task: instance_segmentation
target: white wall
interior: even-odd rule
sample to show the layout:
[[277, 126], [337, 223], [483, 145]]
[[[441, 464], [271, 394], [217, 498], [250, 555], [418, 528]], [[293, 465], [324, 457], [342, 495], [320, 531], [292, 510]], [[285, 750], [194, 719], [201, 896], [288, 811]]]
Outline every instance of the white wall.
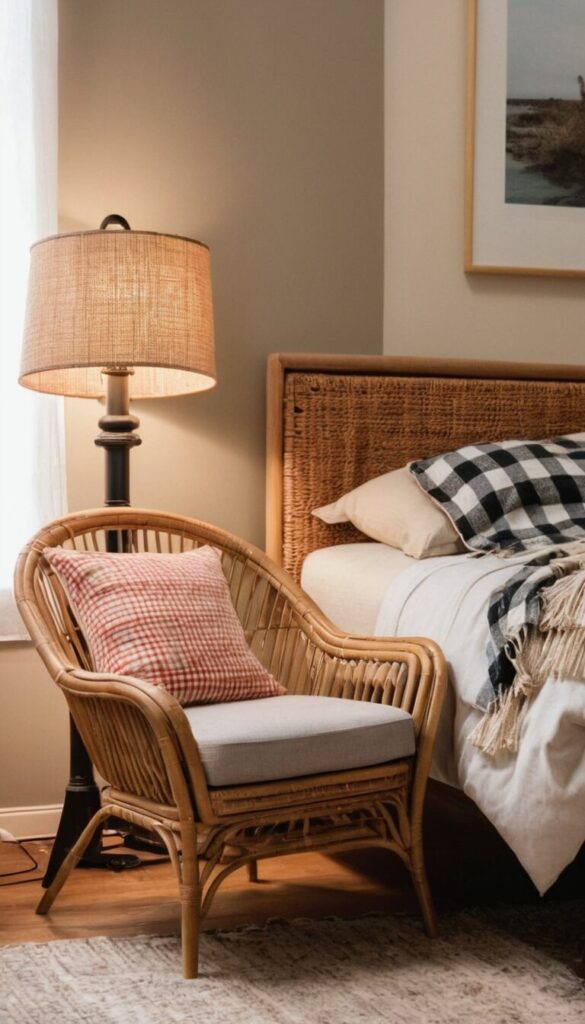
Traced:
[[540, 277], [465, 275], [463, 269], [464, 134], [466, 74], [466, 0], [386, 0], [385, 176], [384, 349], [385, 353], [580, 363], [585, 355], [585, 280]]

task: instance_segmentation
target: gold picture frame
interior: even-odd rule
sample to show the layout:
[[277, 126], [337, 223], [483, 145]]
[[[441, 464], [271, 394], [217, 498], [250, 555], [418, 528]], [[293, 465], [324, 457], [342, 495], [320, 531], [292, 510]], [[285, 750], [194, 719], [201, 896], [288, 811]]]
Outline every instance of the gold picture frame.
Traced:
[[[577, 11], [577, 0], [561, 0], [544, 11], [545, 0], [468, 0], [468, 56], [467, 71], [464, 268], [466, 273], [585, 277], [585, 186], [582, 194], [559, 191], [559, 201], [552, 195], [533, 202], [531, 191], [538, 176], [544, 181], [548, 172], [509, 156], [513, 118], [529, 123], [552, 117], [560, 109], [580, 118], [582, 112], [585, 147], [585, 87], [578, 101], [578, 73], [585, 75], [585, 9]], [[510, 91], [521, 80], [529, 97], [530, 78], [520, 66], [540, 26], [534, 21], [542, 2], [542, 27], [552, 16], [562, 20], [556, 29], [567, 28], [566, 72], [562, 81], [562, 93], [575, 88], [575, 99], [516, 99]], [[534, 91], [539, 92], [553, 81], [553, 69], [545, 65]], [[510, 175], [527, 191], [518, 198], [510, 198]], [[573, 47], [579, 44], [583, 53], [582, 66], [575, 61], [574, 76], [571, 63]], [[517, 129], [517, 136], [533, 134], [538, 152], [540, 128]], [[517, 44], [525, 28], [526, 34], [522, 48]], [[561, 71], [554, 65], [555, 82]], [[517, 67], [512, 62], [516, 52], [518, 56]], [[540, 186], [546, 196], [546, 183]]]

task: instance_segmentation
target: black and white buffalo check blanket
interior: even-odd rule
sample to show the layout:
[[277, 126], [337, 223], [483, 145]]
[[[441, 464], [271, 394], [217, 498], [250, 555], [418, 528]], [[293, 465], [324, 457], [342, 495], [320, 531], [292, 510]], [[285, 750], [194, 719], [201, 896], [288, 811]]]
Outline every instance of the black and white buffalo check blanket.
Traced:
[[480, 552], [517, 552], [549, 545], [585, 539], [585, 434], [581, 440], [568, 436], [545, 441], [523, 441], [515, 440], [467, 446], [455, 451], [412, 463], [410, 469], [420, 485], [446, 512], [469, 549]]
[[517, 750], [520, 709], [548, 677], [585, 678], [585, 434], [540, 441], [515, 440], [467, 446], [455, 451], [412, 463], [410, 469], [420, 485], [447, 513], [469, 550], [480, 554], [491, 553], [503, 556], [524, 555], [521, 566], [506, 584], [491, 595], [489, 607], [488, 676], [476, 699], [486, 714], [471, 738], [486, 754]]

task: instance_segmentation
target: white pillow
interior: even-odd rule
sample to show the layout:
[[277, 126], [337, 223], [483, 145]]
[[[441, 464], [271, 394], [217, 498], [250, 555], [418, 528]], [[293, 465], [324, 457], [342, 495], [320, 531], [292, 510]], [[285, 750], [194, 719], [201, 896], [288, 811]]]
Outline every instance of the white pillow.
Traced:
[[466, 550], [462, 541], [448, 517], [418, 485], [406, 467], [373, 478], [342, 496], [335, 502], [314, 510], [312, 514], [330, 525], [349, 521], [367, 536], [402, 551], [411, 557], [420, 559], [433, 556], [456, 554]]

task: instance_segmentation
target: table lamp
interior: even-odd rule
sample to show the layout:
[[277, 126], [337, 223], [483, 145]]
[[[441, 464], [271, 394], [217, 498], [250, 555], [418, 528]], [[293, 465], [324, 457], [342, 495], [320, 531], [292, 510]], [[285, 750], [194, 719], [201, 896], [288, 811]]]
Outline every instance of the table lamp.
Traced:
[[[43, 239], [32, 246], [24, 335], [19, 382], [27, 388], [66, 396], [106, 398], [106, 411], [99, 421], [100, 432], [94, 442], [106, 451], [105, 505], [124, 506], [130, 503], [129, 452], [142, 441], [135, 432], [140, 422], [129, 410], [129, 400], [189, 394], [214, 387], [216, 377], [209, 251], [207, 245], [189, 238], [152, 232], [131, 230], [126, 219], [114, 213], [103, 220], [99, 229], [60, 234]], [[90, 759], [71, 720], [71, 772], [58, 832], [43, 884], [48, 886], [67, 852], [100, 804]], [[99, 838], [83, 860], [96, 866], [125, 867], [137, 858], [123, 857], [121, 862], [103, 854]], [[119, 551], [120, 537], [115, 530], [107, 537], [108, 551]], [[123, 230], [106, 230], [113, 225]]]

